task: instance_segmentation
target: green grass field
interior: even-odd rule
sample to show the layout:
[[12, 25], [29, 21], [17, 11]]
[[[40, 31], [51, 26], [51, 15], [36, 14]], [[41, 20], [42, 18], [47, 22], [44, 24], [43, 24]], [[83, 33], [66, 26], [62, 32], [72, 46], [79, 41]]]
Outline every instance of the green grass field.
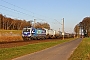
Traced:
[[90, 38], [84, 38], [83, 40], [74, 52], [69, 59], [70, 60], [90, 60]]
[[65, 40], [61, 40], [49, 42], [45, 42], [41, 43], [31, 44], [23, 46], [16, 47], [10, 48], [6, 48], [0, 49], [0, 60], [10, 60], [17, 57], [28, 54], [36, 52], [50, 47], [53, 46], [66, 42], [67, 42], [71, 40], [75, 40], [73, 39], [67, 39]]

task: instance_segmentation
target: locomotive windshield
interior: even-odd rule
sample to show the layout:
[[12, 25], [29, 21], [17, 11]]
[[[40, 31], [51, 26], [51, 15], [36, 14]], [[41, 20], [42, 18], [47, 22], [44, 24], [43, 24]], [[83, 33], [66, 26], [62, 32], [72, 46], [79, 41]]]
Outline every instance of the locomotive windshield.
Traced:
[[28, 28], [24, 29], [23, 28], [23, 32], [30, 32], [30, 29], [26, 29]]
[[24, 37], [30, 37], [31, 35], [31, 28], [23, 28], [22, 35]]

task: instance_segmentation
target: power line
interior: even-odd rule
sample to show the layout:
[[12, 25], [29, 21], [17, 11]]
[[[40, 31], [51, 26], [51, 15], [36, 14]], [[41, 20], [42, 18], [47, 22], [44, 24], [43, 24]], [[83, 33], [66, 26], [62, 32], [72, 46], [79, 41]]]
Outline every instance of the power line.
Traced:
[[10, 10], [12, 10], [19, 13], [29, 16], [32, 16], [30, 15], [17, 10], [11, 8], [1, 5], [0, 6], [6, 8]]
[[[0, 0], [8, 4], [18, 8], [21, 9], [25, 10], [26, 11], [30, 12], [34, 14], [35, 14], [37, 13], [32, 12], [21, 7], [15, 5], [4, 0]], [[41, 20], [43, 19], [36, 17], [37, 18]], [[40, 16], [43, 16], [38, 14], [36, 14]], [[47, 17], [50, 19], [52, 19], [52, 18]], [[54, 20], [56, 21], [56, 19], [53, 19]], [[45, 15], [44, 17], [46, 18]], [[34, 15], [33, 17], [35, 17]], [[57, 22], [59, 22], [58, 20]], [[46, 21], [46, 20], [45, 19], [45, 21]]]
[[[0, 14], [2, 14], [7, 15], [12, 17], [9, 18], [13, 17], [21, 19], [20, 18], [20, 16], [15, 16], [11, 14], [3, 13], [5, 12], [0, 12]], [[1, 10], [8, 11], [10, 10], [8, 10], [1, 8], [0, 9]], [[12, 11], [10, 11], [10, 12], [11, 12]]]
[[[1, 5], [0, 6], [1, 6], [14, 11], [28, 16], [32, 16], [34, 18], [36, 18], [43, 21], [47, 21], [46, 20], [36, 17], [28, 14], [14, 9]], [[20, 7], [8, 2], [4, 0], [0, 0], [8, 4], [18, 8], [32, 13], [35, 14], [37, 13], [34, 13], [30, 11]], [[56, 21], [60, 24], [62, 25], [60, 22], [55, 19], [48, 17], [48, 18]], [[38, 14], [36, 14], [40, 16], [43, 16]], [[44, 17], [46, 18], [45, 15]]]
[[[19, 13], [25, 15], [35, 17], [35, 16], [30, 15], [17, 10], [13, 9], [12, 8], [1, 5], [0, 6], [13, 11], [18, 13], [19, 15]], [[37, 18], [41, 20], [43, 20], [37, 17], [35, 18]]]
[[[26, 11], [30, 12], [34, 14], [37, 14], [35, 13], [34, 13], [25, 9], [15, 5], [3, 0], [0, 0], [8, 4], [18, 8]], [[43, 19], [30, 15], [31, 16], [41, 20]], [[18, 12], [23, 13], [23, 12], [18, 11], [14, 9], [14, 10]], [[24, 14], [29, 15], [29, 14], [24, 13]]]
[[[21, 9], [28, 11], [25, 9], [21, 7], [15, 5], [4, 0], [0, 0], [8, 4], [18, 8]], [[36, 14], [34, 13], [30, 11], [28, 12], [31, 12], [31, 13]]]
[[56, 22], [57, 20], [57, 24], [58, 23], [62, 25], [62, 22], [61, 24], [58, 20], [54, 19]]
[[[18, 11], [9, 7], [8, 7], [1, 5], [0, 6], [2, 7], [13, 11], [18, 13], [19, 15], [20, 13], [28, 16], [32, 16], [31, 15]], [[46, 20], [38, 18], [37, 19], [44, 21]], [[13, 16], [9, 14], [8, 14], [6, 15]], [[5, 10], [5, 9], [0, 8], [0, 9]], [[33, 15], [32, 17], [34, 17]]]
[[[22, 18], [18, 17], [8, 14], [0, 12], [0, 14], [6, 15], [6, 17], [9, 16], [16, 17], [16, 18], [20, 19]], [[12, 17], [8, 17], [10, 18]]]

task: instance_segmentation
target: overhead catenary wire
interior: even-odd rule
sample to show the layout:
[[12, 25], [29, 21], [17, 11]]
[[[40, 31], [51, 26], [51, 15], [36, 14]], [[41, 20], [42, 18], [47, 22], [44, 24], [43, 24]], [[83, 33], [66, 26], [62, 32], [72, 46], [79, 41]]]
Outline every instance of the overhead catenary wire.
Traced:
[[[0, 6], [6, 8], [10, 10], [12, 10], [16, 12], [24, 14], [24, 13], [21, 12], [11, 8], [1, 5]], [[7, 14], [5, 16], [7, 15], [11, 16], [13, 15]], [[4, 10], [5, 10], [5, 9], [1, 9]], [[6, 10], [6, 11], [7, 11], [8, 10]], [[1, 12], [0, 11], [0, 13], [1, 13]], [[41, 20], [42, 20], [42, 19], [41, 18]]]
[[[42, 16], [42, 15], [35, 13], [29, 10], [23, 8], [15, 5], [4, 0], [1, 0], [1, 1], [13, 6], [26, 11], [30, 12], [34, 14], [36, 14]], [[34, 17], [40, 20], [46, 21], [47, 20], [43, 19], [33, 16]], [[58, 22], [60, 22], [55, 19], [48, 17], [49, 19], [54, 20]], [[44, 17], [46, 18], [45, 15]]]
[[57, 20], [57, 24], [58, 23], [62, 25], [62, 22], [61, 24], [58, 20], [54, 19], [56, 22]]
[[21, 9], [28, 11], [34, 14], [35, 14], [35, 13], [25, 9], [21, 7], [15, 5], [4, 0], [0, 0], [8, 4], [18, 8]]
[[[9, 14], [4, 12], [0, 12], [0, 14], [7, 15], [8, 17], [10, 17], [10, 18], [13, 17], [13, 18], [18, 18], [18, 19], [21, 19], [20, 16], [16, 16], [12, 14]], [[9, 10], [6, 10], [6, 9], [0, 8], [0, 10], [3, 10], [3, 11], [9, 11]], [[10, 11], [11, 12], [11, 11]], [[19, 13], [18, 13], [19, 14]]]
[[17, 10], [13, 9], [12, 8], [1, 5], [0, 6], [6, 8], [10, 10], [12, 10], [19, 13], [29, 16], [32, 16], [30, 15]]
[[[18, 12], [18, 15], [20, 13], [25, 14], [23, 13], [18, 11], [5, 6], [1, 5], [0, 6], [6, 8], [10, 10], [12, 10], [16, 12]], [[6, 17], [6, 15], [13, 16], [13, 15], [8, 14], [4, 13], [5, 15]], [[5, 9], [0, 8], [0, 10], [3, 9], [1, 10], [5, 10], [8, 11]], [[1, 14], [3, 13], [1, 12], [0, 12]], [[21, 20], [23, 19], [18, 19]], [[41, 20], [43, 21], [42, 18]], [[11, 17], [10, 16], [10, 18], [11, 18]], [[18, 16], [18, 18], [19, 18], [19, 17]]]
[[[18, 8], [26, 11], [30, 12], [34, 14], [37, 14], [33, 12], [32, 12], [21, 7], [15, 5], [4, 0], [0, 0], [8, 4]], [[34, 17], [32, 18], [36, 18], [40, 20], [47, 21], [44, 19], [42, 19], [38, 17], [33, 16], [29, 14], [19, 11], [18, 11], [14, 9], [12, 9], [20, 13], [21, 13]], [[37, 15], [39, 15], [38, 13]]]
[[[30, 15], [20, 11], [13, 9], [12, 8], [1, 5], [0, 6], [2, 7], [13, 11], [19, 13], [17, 14], [21, 14], [29, 16], [36, 17], [31, 15]], [[39, 19], [41, 18], [35, 17]], [[42, 18], [41, 20], [43, 20]]]
[[[0, 6], [1, 6], [7, 9], [9, 9], [18, 13], [19, 14], [21, 14], [29, 16], [37, 20], [46, 21], [47, 22], [45, 19], [40, 18], [33, 15], [31, 15], [25, 12], [23, 12], [13, 9], [12, 8], [1, 5]], [[5, 3], [6, 3], [13, 6], [18, 8], [29, 12], [33, 14], [35, 14], [37, 13], [32, 12], [21, 7], [15, 5], [4, 0], [0, 0], [3, 1]], [[45, 17], [44, 15], [44, 17], [49, 19], [54, 20], [58, 23], [62, 25], [57, 19], [49, 18], [51, 17]], [[38, 14], [36, 15], [43, 16]], [[48, 22], [48, 23], [49, 23], [50, 22]], [[51, 23], [52, 23], [52, 22], [51, 21]]]

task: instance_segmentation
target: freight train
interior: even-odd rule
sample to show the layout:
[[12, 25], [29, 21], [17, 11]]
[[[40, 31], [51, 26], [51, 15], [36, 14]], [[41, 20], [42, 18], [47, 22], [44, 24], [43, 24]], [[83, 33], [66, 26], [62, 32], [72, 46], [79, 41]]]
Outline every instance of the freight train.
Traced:
[[[62, 38], [62, 33], [60, 31], [52, 30], [53, 29], [40, 28], [28, 27], [24, 27], [26, 28], [23, 28], [22, 32], [22, 36], [23, 40], [39, 40], [43, 39], [41, 40], [45, 39], [49, 39], [58, 38]], [[65, 37], [68, 37], [70, 35], [65, 35]]]

